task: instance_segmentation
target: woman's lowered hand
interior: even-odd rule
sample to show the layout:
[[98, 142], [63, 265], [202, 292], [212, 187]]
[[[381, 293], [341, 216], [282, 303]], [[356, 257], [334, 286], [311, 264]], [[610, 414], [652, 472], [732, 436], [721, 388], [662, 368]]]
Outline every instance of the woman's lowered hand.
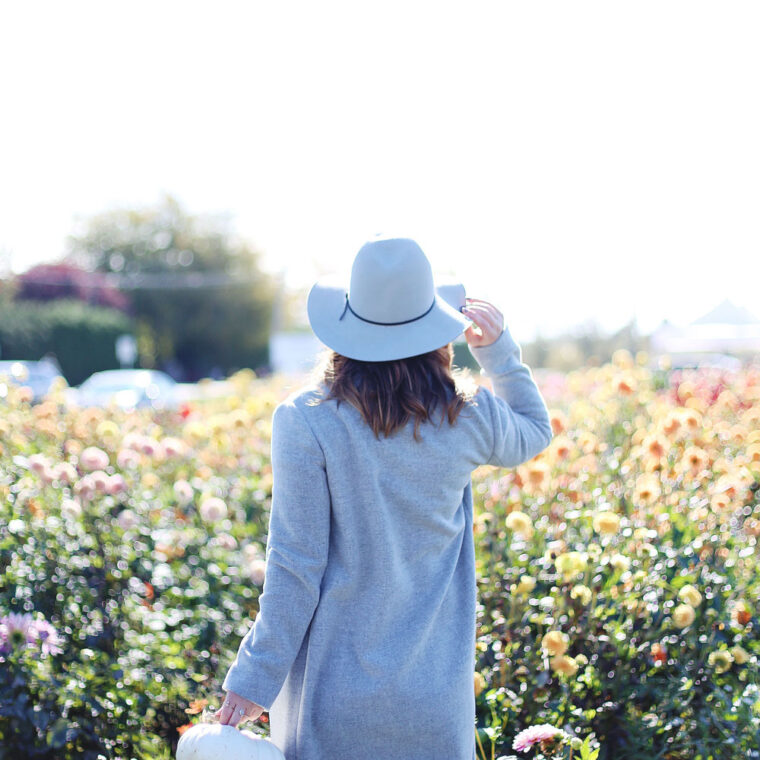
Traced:
[[259, 705], [233, 692], [229, 691], [221, 707], [213, 715], [221, 724], [235, 726], [242, 720], [257, 720], [265, 710]]

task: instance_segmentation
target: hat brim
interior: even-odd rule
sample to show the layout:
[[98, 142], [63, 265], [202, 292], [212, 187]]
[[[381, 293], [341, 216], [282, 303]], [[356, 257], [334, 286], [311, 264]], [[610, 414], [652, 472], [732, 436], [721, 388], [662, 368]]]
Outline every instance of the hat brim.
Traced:
[[386, 361], [406, 358], [429, 352], [454, 341], [472, 322], [458, 310], [465, 303], [465, 291], [463, 285], [456, 283], [441, 284], [436, 287], [435, 302], [430, 312], [420, 319], [400, 325], [379, 325], [367, 322], [359, 318], [347, 308], [344, 313], [348, 289], [347, 282], [334, 275], [322, 278], [313, 285], [307, 298], [307, 312], [310, 324], [317, 338], [329, 348], [346, 357], [364, 361]]

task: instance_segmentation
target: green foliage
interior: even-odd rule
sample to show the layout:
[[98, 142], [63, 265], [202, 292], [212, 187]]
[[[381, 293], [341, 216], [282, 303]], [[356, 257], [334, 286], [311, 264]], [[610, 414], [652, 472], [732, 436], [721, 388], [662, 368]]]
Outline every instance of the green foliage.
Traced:
[[[534, 760], [759, 760], [760, 700], [757, 537], [760, 533], [760, 376], [744, 373], [717, 395], [699, 377], [683, 378], [693, 408], [678, 406], [666, 386], [654, 393], [646, 372], [607, 366], [572, 377], [573, 389], [560, 403], [567, 427], [542, 458], [507, 471], [486, 466], [473, 473], [479, 602], [476, 669], [483, 681], [475, 700], [478, 760], [517, 759], [512, 743], [520, 730], [547, 723], [571, 737], [519, 755]], [[218, 703], [223, 678], [257, 610], [271, 496], [270, 427], [273, 405], [293, 389], [283, 377], [263, 381], [243, 372], [232, 378], [233, 395], [193, 404], [187, 419], [175, 412], [67, 411], [56, 397], [32, 408], [11, 390], [0, 401], [0, 617], [10, 612], [42, 614], [63, 637], [62, 652], [40, 656], [34, 647], [4, 647], [0, 635], [0, 760], [28, 757], [50, 760], [170, 760], [181, 728]], [[550, 630], [566, 634], [569, 671], [559, 671], [543, 645]], [[658, 461], [651, 463], [645, 437], [669, 428], [674, 414], [681, 420]], [[110, 460], [102, 472], [87, 474], [83, 447], [99, 446]], [[657, 473], [660, 497], [642, 505], [639, 478]], [[603, 508], [621, 515], [620, 528], [602, 532], [594, 518]], [[528, 516], [533, 530], [521, 536], [505, 519], [518, 507]], [[675, 621], [675, 607], [690, 597], [695, 619], [681, 628]], [[698, 446], [708, 455], [704, 468], [694, 473], [687, 460]], [[223, 499], [228, 513], [213, 516], [203, 508], [210, 496]], [[556, 561], [571, 551], [577, 563]], [[255, 723], [255, 730], [266, 735], [267, 723]], [[520, 590], [523, 575], [536, 581]], [[110, 488], [117, 475], [125, 487]], [[620, 387], [638, 389], [620, 396]]]
[[230, 233], [223, 220], [187, 215], [173, 199], [168, 198], [153, 208], [113, 211], [91, 218], [81, 233], [71, 238], [71, 259], [87, 268], [118, 275], [123, 290], [130, 295], [133, 313], [138, 323], [140, 361], [143, 366], [156, 366], [169, 361], [179, 361], [191, 380], [206, 376], [216, 369], [227, 375], [242, 367], [258, 368], [268, 363], [268, 345], [275, 288], [273, 279], [260, 270], [257, 253]]
[[470, 351], [466, 342], [453, 342], [453, 349], [454, 355], [453, 362], [453, 366], [465, 369], [469, 369], [475, 372], [480, 372], [480, 367]]
[[[0, 456], [0, 615], [25, 612], [43, 615], [63, 637], [63, 653], [40, 657], [32, 647], [3, 652], [0, 632], [0, 759], [95, 760], [102, 757], [170, 760], [179, 737], [178, 728], [191, 720], [191, 701], [204, 696], [215, 701], [223, 676], [256, 610], [260, 587], [252, 583], [248, 568], [252, 556], [263, 556], [271, 486], [266, 463], [268, 439], [240, 428], [249, 445], [244, 458], [195, 474], [201, 463], [183, 454], [142, 456], [139, 466], [117, 466], [118, 428], [90, 411], [77, 414], [53, 413], [56, 424], [42, 435], [23, 422], [29, 411], [0, 406], [13, 434], [3, 435], [5, 454]], [[91, 492], [67, 485], [63, 476], [51, 483], [37, 477], [29, 457], [42, 450], [52, 466], [60, 462], [59, 443], [70, 439], [104, 448], [112, 462], [104, 474], [120, 472], [127, 488], [111, 495], [99, 488]], [[172, 414], [153, 416], [131, 413], [130, 423], [138, 421], [146, 435], [165, 429], [182, 435], [183, 417]], [[212, 522], [201, 516], [200, 504], [212, 494], [227, 500], [229, 518]], [[80, 482], [89, 476], [74, 452], [68, 457]], [[186, 477], [190, 500], [176, 494], [173, 483]], [[221, 449], [218, 439], [207, 450], [211, 457]], [[82, 508], [71, 513], [72, 501]]]
[[587, 736], [579, 749], [579, 760], [597, 760], [600, 749], [592, 749], [591, 741], [591, 737]]
[[626, 350], [634, 354], [640, 351], [649, 351], [650, 337], [639, 334], [635, 319], [619, 329], [609, 334], [601, 331], [598, 325], [591, 323], [576, 327], [561, 334], [551, 337], [537, 335], [533, 341], [526, 341], [521, 344], [523, 361], [533, 368], [543, 368], [561, 371], [571, 371], [579, 366], [598, 366], [609, 361], [617, 350]]
[[55, 355], [63, 373], [70, 385], [79, 384], [94, 372], [119, 366], [115, 353], [115, 340], [118, 335], [131, 332], [133, 327], [129, 318], [117, 310], [87, 305], [81, 301], [61, 299], [47, 303], [27, 302], [8, 302], [0, 304], [0, 345], [3, 359], [27, 359], [36, 360], [49, 353]]
[[[707, 371], [684, 379], [693, 407], [679, 408], [668, 391], [652, 394], [653, 378], [644, 369], [606, 367], [574, 374], [574, 392], [558, 410], [571, 425], [539, 459], [509, 472], [489, 470], [478, 480], [476, 510], [480, 602], [477, 668], [487, 683], [477, 700], [478, 725], [491, 730], [497, 756], [509, 750], [517, 729], [544, 723], [600, 739], [598, 760], [746, 760], [760, 757], [760, 643], [757, 601], [760, 597], [760, 569], [757, 562], [757, 536], [760, 525], [760, 466], [745, 457], [745, 451], [760, 453], [755, 372], [722, 382], [732, 393], [718, 396]], [[566, 634], [568, 647], [559, 663], [541, 645], [549, 630]], [[688, 585], [700, 593], [690, 596], [695, 619], [680, 626], [675, 612]], [[534, 529], [521, 534], [508, 528], [507, 515], [516, 510], [523, 512]], [[620, 517], [620, 527], [601, 531], [594, 516], [611, 512]], [[657, 492], [646, 497], [638, 490], [647, 477], [655, 479]], [[665, 447], [661, 455], [652, 455], [647, 444], [657, 434]], [[638, 392], [618, 393], [623, 379]], [[666, 437], [672, 419], [685, 421]], [[694, 469], [688, 457], [698, 455], [702, 464]], [[730, 499], [723, 501], [726, 484], [733, 484]], [[574, 554], [577, 566], [562, 560]], [[524, 575], [536, 582], [522, 585]]]

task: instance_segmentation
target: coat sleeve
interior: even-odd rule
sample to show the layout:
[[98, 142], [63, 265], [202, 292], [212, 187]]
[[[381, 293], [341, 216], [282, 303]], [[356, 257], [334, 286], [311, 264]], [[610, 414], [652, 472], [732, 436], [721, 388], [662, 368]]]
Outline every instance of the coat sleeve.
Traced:
[[271, 453], [273, 485], [266, 554], [265, 580], [259, 602], [259, 611], [254, 623], [240, 644], [236, 659], [224, 679], [223, 688], [245, 697], [268, 710], [277, 696], [298, 653], [320, 597], [320, 589], [328, 553], [330, 517], [330, 500], [323, 452], [302, 411], [289, 400], [276, 407], [273, 415]]
[[528, 366], [521, 361], [521, 350], [506, 326], [499, 338], [491, 345], [480, 347], [469, 346], [470, 351], [487, 375], [492, 379], [494, 390], [493, 394], [486, 388], [480, 388], [477, 395], [489, 411], [490, 427], [482, 437], [484, 443], [481, 455], [482, 463], [503, 467], [516, 466], [534, 457], [548, 446], [553, 437], [553, 433], [547, 408]]

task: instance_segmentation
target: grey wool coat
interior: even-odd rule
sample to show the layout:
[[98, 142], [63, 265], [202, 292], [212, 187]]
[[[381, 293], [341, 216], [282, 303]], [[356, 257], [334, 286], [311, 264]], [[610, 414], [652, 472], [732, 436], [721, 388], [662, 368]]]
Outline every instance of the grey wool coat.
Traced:
[[275, 408], [272, 425], [273, 489], [266, 556], [266, 571], [259, 612], [223, 682], [223, 687], [269, 709], [271, 738], [289, 760], [471, 760], [475, 759], [474, 690], [476, 599], [471, 471], [483, 464], [513, 468], [546, 449], [553, 435], [548, 412], [528, 366], [521, 362], [521, 350], [506, 328], [492, 345], [469, 349], [492, 381], [495, 393], [482, 386], [452, 426], [437, 413], [433, 421], [420, 425], [421, 442], [413, 439], [413, 421], [390, 437], [377, 439], [354, 406], [333, 400], [310, 406], [320, 386], [301, 387]]

